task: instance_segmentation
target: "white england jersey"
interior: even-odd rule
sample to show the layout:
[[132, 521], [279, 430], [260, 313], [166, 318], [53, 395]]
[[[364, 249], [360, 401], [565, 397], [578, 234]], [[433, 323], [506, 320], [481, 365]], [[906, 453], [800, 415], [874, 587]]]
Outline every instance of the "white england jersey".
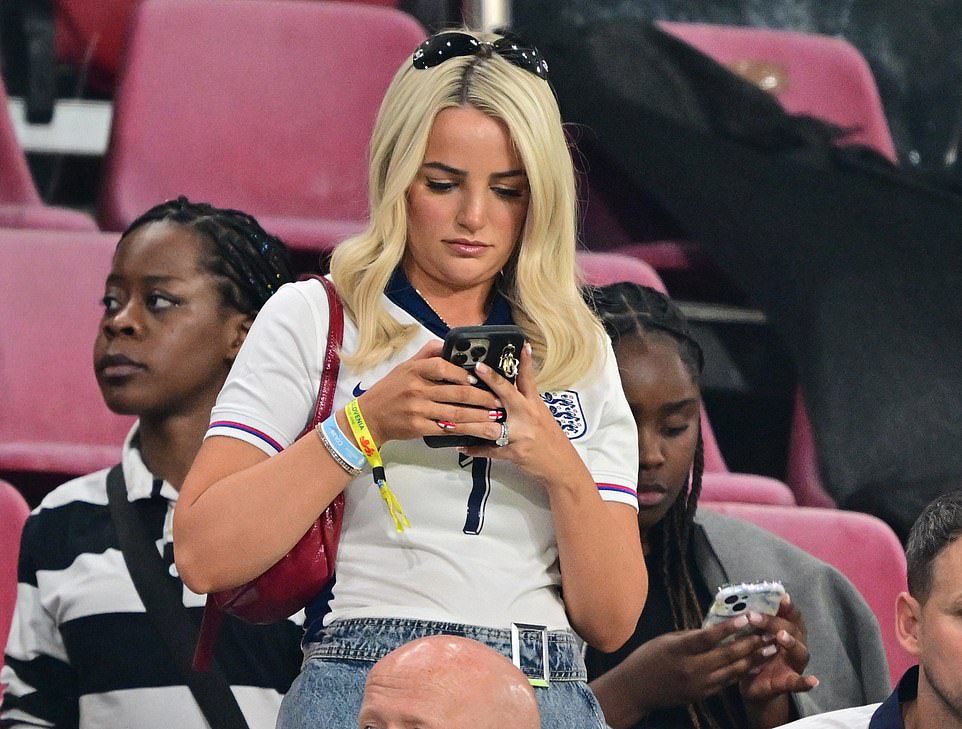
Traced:
[[[467, 458], [452, 448], [431, 449], [420, 439], [388, 442], [381, 449], [388, 481], [409, 519], [410, 527], [398, 534], [367, 469], [345, 488], [345, 509], [331, 610], [324, 623], [347, 618], [409, 618], [507, 628], [513, 621], [546, 625], [551, 629], [570, 628], [561, 597], [558, 552], [547, 494], [512, 464], [503, 461]], [[272, 455], [289, 446], [302, 432], [314, 409], [327, 338], [329, 316], [326, 294], [320, 282], [313, 280], [284, 285], [257, 316], [213, 410], [208, 434], [239, 438]], [[603, 499], [636, 507], [637, 441], [635, 425], [623, 392], [610, 343], [599, 355], [602, 365], [573, 389], [542, 395], [587, 466]], [[442, 338], [444, 326], [402, 278], [402, 294], [383, 297], [384, 306], [401, 324], [421, 324], [417, 333], [393, 358], [363, 372], [342, 362], [333, 406], [340, 409], [431, 340]], [[344, 352], [355, 352], [359, 335], [353, 321], [345, 319]]]

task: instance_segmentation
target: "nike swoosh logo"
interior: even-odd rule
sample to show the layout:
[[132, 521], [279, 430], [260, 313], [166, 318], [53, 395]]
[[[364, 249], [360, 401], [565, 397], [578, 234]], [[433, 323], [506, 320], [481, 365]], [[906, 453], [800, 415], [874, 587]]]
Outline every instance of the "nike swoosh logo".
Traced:
[[359, 397], [366, 392], [366, 389], [362, 389], [360, 381], [353, 389], [353, 397]]

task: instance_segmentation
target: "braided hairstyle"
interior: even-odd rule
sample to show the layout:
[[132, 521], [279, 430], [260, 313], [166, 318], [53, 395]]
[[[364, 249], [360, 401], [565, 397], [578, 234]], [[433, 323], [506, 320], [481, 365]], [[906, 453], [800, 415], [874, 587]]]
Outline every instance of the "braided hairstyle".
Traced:
[[[596, 311], [614, 345], [622, 338], [657, 336], [668, 337], [676, 343], [679, 357], [697, 385], [705, 364], [701, 347], [692, 336], [686, 319], [677, 306], [664, 294], [652, 288], [629, 282], [622, 282], [599, 287], [586, 287], [585, 295]], [[701, 489], [704, 466], [704, 448], [700, 426], [692, 463], [690, 487], [683, 489], [662, 520], [650, 529], [651, 539], [660, 539], [663, 558], [662, 586], [669, 601], [675, 630], [697, 629], [701, 626], [702, 614], [688, 560], [693, 522]], [[716, 718], [703, 702], [687, 706], [693, 727], [717, 727], [723, 724], [738, 725], [739, 721], [733, 719], [741, 715], [737, 708], [730, 706], [722, 693], [722, 704], [728, 716]]]
[[155, 206], [134, 220], [121, 236], [121, 241], [136, 229], [149, 223], [167, 221], [181, 225], [200, 234], [199, 239], [203, 241], [200, 253], [200, 262], [205, 271], [215, 278], [224, 304], [240, 312], [254, 315], [282, 284], [295, 280], [288, 251], [283, 241], [265, 231], [253, 216], [237, 210], [218, 208], [206, 203], [195, 203], [181, 196], [176, 199]]

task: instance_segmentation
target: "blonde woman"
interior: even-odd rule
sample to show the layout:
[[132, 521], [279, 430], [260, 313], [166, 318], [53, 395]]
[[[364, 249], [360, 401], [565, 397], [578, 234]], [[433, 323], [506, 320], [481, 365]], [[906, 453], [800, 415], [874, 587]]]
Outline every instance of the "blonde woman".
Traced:
[[[322, 510], [342, 491], [346, 504], [333, 598], [308, 607], [304, 667], [283, 705], [279, 727], [355, 727], [367, 670], [386, 652], [426, 634], [457, 634], [486, 643], [513, 659], [536, 685], [544, 727], [604, 727], [604, 720], [589, 688], [573, 630], [602, 651], [617, 648], [632, 634], [648, 592], [636, 516], [636, 437], [610, 346], [599, 323], [580, 298], [575, 267], [575, 196], [572, 164], [544, 61], [536, 50], [513, 38], [449, 31], [430, 37], [399, 70], [382, 104], [370, 147], [370, 226], [335, 250], [330, 273], [347, 312], [334, 415], [315, 433], [297, 439], [313, 408], [327, 336], [328, 310], [323, 288], [316, 280], [285, 286], [259, 316], [215, 406], [208, 437], [187, 478], [174, 522], [179, 570], [191, 588], [207, 592], [237, 585], [260, 574], [290, 549]], [[492, 390], [473, 387], [474, 376], [439, 357], [449, 327], [484, 323], [520, 325], [526, 336], [516, 387], [487, 367], [475, 372]], [[432, 449], [421, 438], [441, 434], [477, 435], [491, 445]], [[360, 443], [374, 445], [388, 483], [375, 485]]]

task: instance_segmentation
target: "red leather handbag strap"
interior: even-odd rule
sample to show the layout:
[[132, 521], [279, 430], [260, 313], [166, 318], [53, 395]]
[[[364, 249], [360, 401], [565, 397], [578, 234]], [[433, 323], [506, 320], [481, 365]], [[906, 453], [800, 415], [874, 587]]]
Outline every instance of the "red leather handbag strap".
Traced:
[[[306, 433], [328, 417], [332, 411], [334, 398], [340, 363], [339, 351], [343, 340], [344, 317], [342, 304], [331, 281], [320, 275], [312, 274], [303, 278], [317, 279], [324, 287], [327, 295], [329, 307], [329, 329], [317, 400], [313, 414], [302, 435]], [[193, 670], [201, 672], [209, 670], [212, 663], [216, 638], [219, 633], [224, 612], [210, 596], [208, 597], [193, 659]]]
[[333, 408], [333, 403], [340, 363], [339, 351], [343, 341], [343, 331], [344, 327], [343, 306], [331, 281], [324, 276], [313, 274], [308, 277], [318, 280], [325, 288], [329, 306], [329, 330], [325, 355], [315, 408], [312, 418], [306, 426], [305, 431], [312, 429], [329, 416]]

